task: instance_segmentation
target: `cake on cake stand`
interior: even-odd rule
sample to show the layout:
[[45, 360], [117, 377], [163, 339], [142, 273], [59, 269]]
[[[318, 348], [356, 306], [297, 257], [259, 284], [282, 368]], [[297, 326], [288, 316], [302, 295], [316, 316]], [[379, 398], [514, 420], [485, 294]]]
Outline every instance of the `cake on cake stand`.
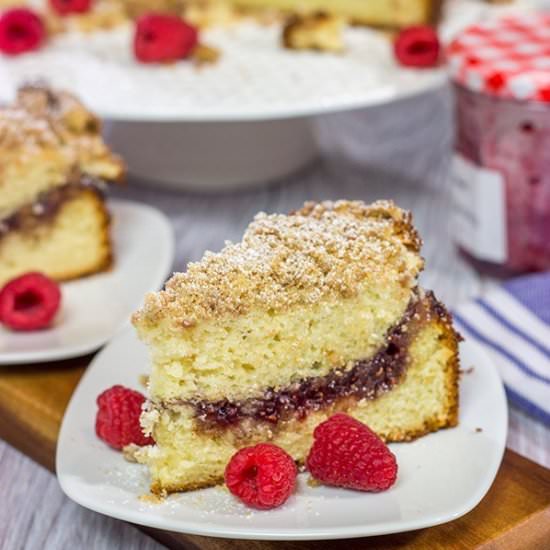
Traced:
[[[394, 57], [391, 39], [386, 33], [354, 26], [345, 30], [346, 52], [340, 55], [289, 51], [279, 46], [280, 26], [244, 22], [227, 28], [214, 28], [203, 33], [203, 42], [220, 50], [221, 58], [212, 65], [197, 67], [190, 62], [161, 66], [140, 65], [134, 59], [130, 48], [132, 29], [130, 25], [89, 35], [70, 33], [58, 36], [41, 51], [14, 59], [0, 58], [0, 101], [9, 100], [21, 82], [39, 78], [53, 86], [70, 89], [106, 121], [105, 132], [110, 145], [124, 157], [135, 179], [177, 189], [214, 190], [239, 187], [281, 179], [312, 161], [318, 153], [312, 125], [315, 117], [335, 112], [364, 108], [395, 101], [442, 86], [447, 80], [446, 66], [420, 70], [401, 67]], [[517, 0], [512, 7], [496, 7], [472, 0], [448, 0], [440, 26], [440, 36], [444, 43], [468, 23], [485, 18], [490, 12], [529, 8], [530, 1]]]

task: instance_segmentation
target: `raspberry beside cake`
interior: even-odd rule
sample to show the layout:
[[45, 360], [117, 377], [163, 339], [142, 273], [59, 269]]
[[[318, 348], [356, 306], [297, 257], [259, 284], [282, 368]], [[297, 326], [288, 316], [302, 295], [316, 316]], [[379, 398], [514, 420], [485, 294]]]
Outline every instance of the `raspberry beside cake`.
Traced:
[[292, 215], [258, 215], [246, 232], [241, 243], [227, 245], [219, 254], [207, 253], [204, 258], [170, 280], [163, 291], [148, 296], [142, 309], [132, 318], [140, 338], [149, 345], [153, 364], [150, 380], [150, 401], [141, 421], [148, 432], [152, 432], [157, 445], [143, 450], [141, 458], [150, 468], [153, 492], [162, 493], [199, 488], [221, 483], [227, 461], [239, 448], [266, 440], [280, 446], [302, 464], [311, 445], [313, 428], [336, 411], [344, 411], [364, 422], [387, 441], [404, 441], [457, 423], [458, 385], [457, 337], [445, 308], [430, 294], [418, 288], [417, 277], [424, 264], [419, 254], [420, 241], [407, 213], [385, 201], [367, 206], [360, 202], [308, 204]]
[[64, 92], [55, 92], [39, 86], [28, 86], [20, 89], [13, 105], [0, 109], [0, 284], [27, 271], [40, 271], [57, 280], [66, 280], [97, 272], [110, 267], [112, 254], [109, 232], [109, 217], [100, 188], [103, 181], [118, 181], [124, 176], [124, 166], [120, 159], [111, 153], [102, 140], [100, 133], [100, 122], [73, 96]]

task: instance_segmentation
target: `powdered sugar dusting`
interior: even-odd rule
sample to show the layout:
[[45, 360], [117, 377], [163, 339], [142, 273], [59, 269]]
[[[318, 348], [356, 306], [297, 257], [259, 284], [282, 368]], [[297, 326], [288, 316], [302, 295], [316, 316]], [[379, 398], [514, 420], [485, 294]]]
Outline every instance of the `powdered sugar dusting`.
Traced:
[[415, 286], [418, 273], [423, 264], [419, 256], [420, 240], [411, 223], [410, 215], [389, 202], [380, 201], [368, 206], [361, 202], [338, 201], [317, 204], [309, 203], [291, 216], [258, 214], [246, 231], [241, 243], [226, 246], [220, 253], [207, 252], [200, 262], [189, 264], [187, 272], [174, 275], [163, 291], [147, 296], [144, 308], [133, 317], [136, 327], [155, 325], [161, 318], [168, 319], [173, 330], [180, 331], [200, 320], [227, 314], [236, 315], [245, 313], [252, 308], [280, 311], [298, 304], [315, 304], [321, 297], [336, 296], [353, 296], [364, 281]]

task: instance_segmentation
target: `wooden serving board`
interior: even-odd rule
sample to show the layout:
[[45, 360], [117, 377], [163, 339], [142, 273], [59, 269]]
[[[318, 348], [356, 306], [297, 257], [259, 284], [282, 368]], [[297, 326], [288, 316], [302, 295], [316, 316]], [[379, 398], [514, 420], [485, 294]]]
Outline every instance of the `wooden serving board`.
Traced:
[[[427, 529], [407, 533], [347, 541], [305, 542], [264, 542], [217, 539], [171, 533], [148, 529], [147, 533], [172, 548], [183, 548], [199, 550], [274, 550], [284, 548], [294, 550], [348, 550], [352, 548], [371, 548], [388, 549], [405, 547], [415, 549], [437, 548], [446, 549], [550, 549], [550, 471], [507, 449], [502, 466], [492, 487], [480, 504], [471, 512], [453, 522]], [[72, 393], [92, 356], [46, 365], [0, 367], [0, 436], [14, 446], [50, 470], [54, 471], [56, 441], [63, 414]]]

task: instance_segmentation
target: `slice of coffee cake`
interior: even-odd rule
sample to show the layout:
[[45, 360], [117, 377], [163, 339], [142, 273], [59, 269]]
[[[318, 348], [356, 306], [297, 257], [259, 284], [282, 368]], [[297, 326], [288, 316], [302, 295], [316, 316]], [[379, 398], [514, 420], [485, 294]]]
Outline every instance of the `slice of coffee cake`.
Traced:
[[222, 482], [225, 465], [237, 449], [261, 441], [271, 441], [288, 451], [297, 461], [302, 463], [310, 446], [314, 427], [336, 411], [344, 411], [366, 423], [387, 441], [404, 441], [457, 423], [458, 389], [457, 337], [445, 308], [431, 294], [418, 289], [417, 278], [423, 266], [419, 239], [408, 214], [387, 201], [367, 206], [360, 202], [310, 203], [291, 215], [258, 215], [246, 232], [241, 243], [227, 245], [219, 254], [207, 253], [204, 258], [170, 280], [163, 291], [148, 296], [133, 321], [141, 339], [149, 345], [153, 365], [150, 380], [150, 402], [141, 419], [146, 430], [152, 433], [157, 445], [144, 450], [142, 460], [150, 466], [153, 492], [162, 493], [210, 486]]
[[27, 86], [20, 90], [12, 107], [0, 108], [0, 284], [27, 271], [40, 271], [57, 280], [65, 280], [100, 271], [110, 266], [112, 255], [109, 233], [109, 218], [100, 189], [101, 182], [120, 180], [124, 174], [123, 162], [110, 152], [102, 140], [100, 122], [73, 96], [64, 92], [55, 92], [39, 86]]

